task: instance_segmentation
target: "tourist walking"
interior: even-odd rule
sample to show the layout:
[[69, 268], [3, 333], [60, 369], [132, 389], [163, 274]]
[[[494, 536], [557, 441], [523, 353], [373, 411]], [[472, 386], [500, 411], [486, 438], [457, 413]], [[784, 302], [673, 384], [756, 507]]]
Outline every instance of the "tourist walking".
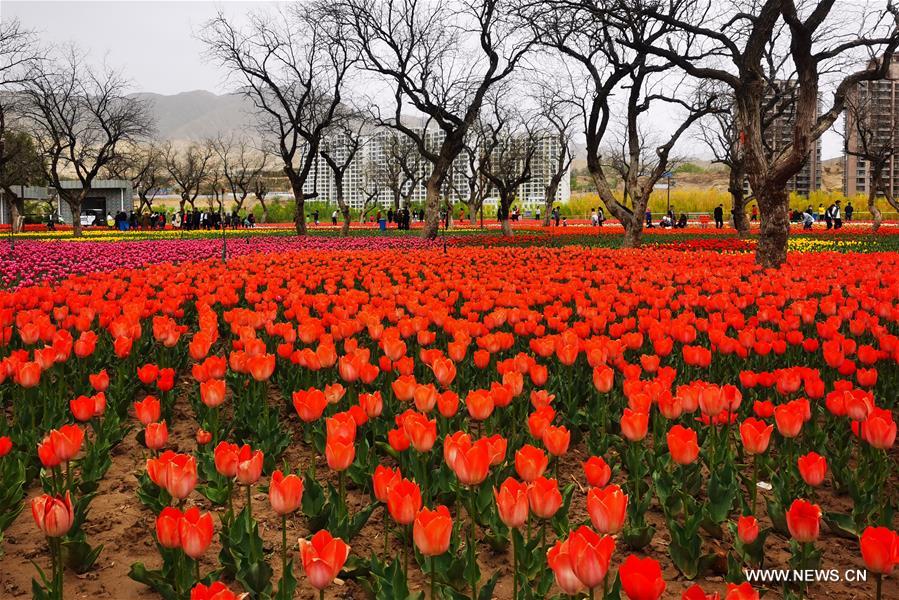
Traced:
[[723, 210], [723, 204], [719, 204], [714, 210], [714, 215], [715, 225], [716, 229], [720, 229], [724, 227]]

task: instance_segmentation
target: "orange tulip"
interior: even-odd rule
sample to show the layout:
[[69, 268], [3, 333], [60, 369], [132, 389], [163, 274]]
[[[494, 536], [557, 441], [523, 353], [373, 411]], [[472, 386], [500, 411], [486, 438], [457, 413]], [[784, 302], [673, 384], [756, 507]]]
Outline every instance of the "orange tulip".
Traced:
[[303, 390], [292, 393], [293, 406], [301, 420], [308, 423], [318, 420], [322, 415], [324, 410], [328, 403], [326, 396], [323, 392], [314, 388], [310, 388], [307, 390]]
[[826, 474], [827, 468], [827, 462], [824, 457], [814, 452], [811, 452], [798, 458], [798, 468], [802, 478], [806, 484], [812, 487], [816, 487], [821, 485]]
[[759, 534], [759, 525], [757, 519], [752, 516], [742, 516], [738, 519], [737, 528], [738, 539], [744, 544], [751, 544], [755, 542]]
[[36, 362], [24, 362], [19, 364], [14, 374], [14, 381], [21, 387], [26, 389], [35, 387], [39, 384], [42, 370], [40, 365]]
[[181, 511], [173, 507], [165, 507], [156, 518], [156, 534], [157, 540], [163, 547], [172, 549], [181, 547], [180, 528], [180, 522], [183, 517]]
[[300, 538], [299, 545], [300, 554], [304, 570], [311, 585], [318, 590], [323, 590], [336, 578], [345, 563], [349, 553], [350, 547], [339, 538], [334, 538], [327, 530], [320, 530], [308, 541]]
[[528, 502], [531, 510], [537, 518], [548, 519], [552, 518], [561, 506], [563, 501], [556, 479], [548, 479], [540, 476], [528, 485]]
[[200, 390], [201, 400], [207, 407], [214, 408], [219, 406], [225, 401], [226, 388], [226, 384], [224, 380], [220, 379], [208, 379], [207, 381], [200, 383]]
[[610, 485], [604, 488], [591, 488], [587, 495], [587, 511], [594, 527], [600, 534], [616, 534], [622, 529], [626, 516], [628, 497], [617, 485]]
[[889, 575], [896, 564], [899, 564], [899, 534], [885, 527], [869, 527], [865, 529], [860, 537], [860, 545], [862, 557], [867, 569], [876, 574], [883, 575]]
[[202, 556], [211, 543], [214, 530], [212, 515], [208, 513], [201, 514], [199, 508], [193, 507], [185, 511], [179, 523], [179, 532], [182, 550], [187, 555], [196, 560]]
[[761, 454], [765, 452], [770, 442], [770, 436], [774, 429], [774, 425], [768, 425], [763, 421], [750, 417], [745, 420], [740, 426], [740, 434], [746, 452], [750, 454]]
[[584, 590], [584, 584], [577, 576], [574, 571], [574, 566], [573, 557], [571, 553], [569, 540], [557, 540], [553, 547], [547, 552], [547, 564], [553, 572], [556, 583], [566, 595], [573, 596]]
[[218, 473], [223, 476], [229, 478], [235, 478], [237, 474], [237, 469], [240, 447], [236, 444], [232, 444], [223, 440], [215, 447], [213, 455], [215, 467]]
[[431, 366], [435, 378], [443, 388], [447, 388], [455, 378], [456, 374], [456, 367], [452, 360], [445, 358], [438, 358]]
[[794, 500], [786, 514], [786, 518], [788, 529], [793, 539], [801, 543], [808, 543], [813, 542], [818, 538], [821, 518], [821, 510], [818, 506], [804, 500], [798, 499]]
[[570, 443], [571, 435], [567, 428], [563, 426], [556, 427], [551, 425], [546, 427], [543, 433], [543, 442], [549, 454], [558, 457], [564, 455], [567, 451]]
[[530, 445], [525, 445], [515, 453], [515, 463], [516, 471], [521, 479], [529, 483], [533, 482], [544, 473], [548, 465], [548, 458], [542, 450]]
[[328, 439], [325, 446], [325, 453], [328, 466], [334, 471], [339, 472], [346, 470], [353, 462], [355, 458], [355, 442], [351, 441], [346, 443], [342, 442], [337, 439]]
[[403, 428], [412, 446], [419, 452], [426, 452], [430, 451], [436, 441], [437, 431], [437, 424], [436, 420], [430, 420], [425, 416], [419, 413], [412, 413], [409, 418], [403, 419]]
[[412, 524], [421, 507], [422, 501], [419, 486], [415, 483], [406, 479], [402, 479], [390, 487], [387, 496], [387, 501], [388, 511], [393, 519], [400, 525], [407, 525]]
[[375, 496], [378, 501], [386, 503], [390, 489], [396, 483], [402, 480], [402, 476], [399, 469], [392, 469], [379, 464], [376, 468], [372, 478], [373, 484], [373, 488]]
[[680, 425], [674, 425], [669, 431], [666, 436], [667, 443], [670, 455], [675, 464], [686, 465], [693, 463], [697, 458], [699, 454], [699, 449], [696, 432], [691, 429], [683, 427]]
[[480, 439], [469, 445], [461, 445], [455, 451], [453, 460], [449, 465], [463, 485], [471, 486], [478, 485], [486, 479], [491, 462], [491, 450], [490, 443], [485, 439]]
[[486, 420], [493, 412], [494, 408], [494, 401], [490, 393], [483, 390], [473, 390], [468, 393], [465, 400], [466, 407], [471, 418], [478, 421]]
[[66, 535], [73, 525], [74, 519], [74, 513], [70, 495], [68, 490], [64, 496], [52, 496], [45, 494], [33, 499], [31, 503], [32, 515], [37, 526], [47, 537], [60, 537]]
[[625, 408], [620, 423], [623, 436], [631, 442], [636, 442], [644, 439], [648, 431], [648, 427], [649, 415], [644, 412], [637, 412], [633, 411], [629, 408]]
[[614, 538], [607, 536], [601, 536], [588, 527], [582, 526], [568, 537], [568, 547], [572, 562], [572, 567], [575, 575], [586, 587], [592, 589], [602, 584], [608, 572], [610, 561], [616, 545]]
[[269, 487], [269, 500], [273, 510], [280, 515], [286, 515], [296, 511], [301, 505], [304, 488], [303, 481], [300, 477], [294, 474], [289, 474], [285, 476], [280, 470], [275, 470], [272, 474]]
[[329, 441], [339, 442], [345, 444], [351, 444], [355, 441], [356, 435], [356, 422], [348, 412], [335, 413], [332, 417], [326, 419], [326, 436]]
[[499, 489], [494, 489], [494, 495], [497, 506], [499, 517], [508, 528], [521, 528], [527, 520], [529, 508], [528, 491], [528, 485], [509, 477], [501, 485]]
[[108, 388], [110, 381], [107, 371], [104, 369], [95, 374], [89, 374], [88, 378], [90, 384], [95, 391], [100, 392], [105, 392]]
[[159, 400], [153, 396], [146, 396], [144, 400], [134, 402], [135, 413], [138, 420], [144, 426], [159, 420], [161, 415], [161, 406]]
[[800, 405], [790, 401], [789, 403], [777, 406], [774, 413], [776, 424], [779, 432], [783, 437], [790, 438], [796, 437], [800, 432], [804, 421], [802, 409]]
[[593, 456], [583, 463], [583, 467], [588, 484], [592, 487], [603, 487], [608, 483], [611, 478], [611, 469], [601, 457]]
[[262, 451], [258, 450], [253, 450], [249, 445], [244, 444], [237, 453], [236, 478], [238, 482], [244, 485], [252, 485], [256, 483], [260, 477], [262, 472], [264, 457]]
[[212, 583], [208, 586], [202, 583], [197, 583], [191, 590], [190, 600], [242, 600], [247, 595], [243, 594], [238, 595], [233, 592], [221, 581], [217, 581]]
[[596, 389], [601, 393], [607, 393], [611, 391], [614, 383], [614, 371], [607, 366], [601, 365], [603, 366], [598, 366], [593, 369], [593, 382]]
[[448, 550], [453, 527], [451, 516], [447, 508], [441, 505], [432, 511], [423, 507], [415, 518], [413, 526], [413, 539], [420, 552], [426, 556], [439, 556]]
[[619, 569], [619, 574], [622, 589], [630, 600], [658, 600], [664, 592], [666, 585], [662, 575], [661, 568], [658, 562], [651, 558], [641, 559], [634, 555], [629, 555]]
[[151, 450], [157, 451], [164, 447], [168, 439], [168, 432], [165, 420], [157, 423], [151, 423], [147, 425], [144, 431], [144, 441], [147, 448]]

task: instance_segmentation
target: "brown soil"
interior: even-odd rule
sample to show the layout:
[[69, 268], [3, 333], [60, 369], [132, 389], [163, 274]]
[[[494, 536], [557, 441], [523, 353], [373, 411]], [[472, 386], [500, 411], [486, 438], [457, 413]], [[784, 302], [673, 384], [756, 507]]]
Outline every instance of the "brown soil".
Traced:
[[[108, 598], [117, 599], [160, 598], [152, 590], [128, 577], [130, 564], [141, 561], [151, 570], [162, 564], [153, 537], [155, 515], [138, 501], [136, 475], [144, 469], [145, 452], [131, 432], [113, 452], [112, 464], [91, 507], [85, 530], [90, 543], [105, 545], [95, 567], [81, 577], [67, 570], [65, 582], [66, 598]], [[37, 575], [32, 560], [43, 568], [50, 568], [45, 539], [38, 533], [27, 507], [7, 531], [0, 566], [0, 599], [26, 598], [31, 594], [31, 579]], [[708, 575], [693, 582], [683, 579], [666, 554], [669, 539], [661, 512], [655, 506], [646, 516], [657, 531], [650, 545], [638, 554], [652, 557], [661, 562], [667, 587], [664, 598], [680, 598], [681, 593], [697, 581], [709, 592], [726, 589], [722, 575]], [[822, 535], [816, 545], [823, 553], [822, 568], [864, 569], [857, 542], [832, 535], [822, 525]], [[254, 495], [254, 511], [275, 573], [273, 583], [280, 577], [280, 520], [269, 508], [266, 496], [260, 492]], [[586, 456], [583, 448], [574, 448], [566, 457], [559, 471], [560, 487], [573, 481], [578, 483], [570, 510], [571, 524], [587, 520], [581, 466]], [[185, 395], [191, 384], [183, 381], [168, 448], [188, 453], [195, 449], [195, 422]], [[497, 570], [502, 572], [493, 597], [504, 600], [511, 597], [511, 555], [495, 553], [484, 544], [478, 553], [485, 578]], [[359, 536], [351, 542], [351, 555], [362, 557], [383, 553], [383, 520], [387, 510], [378, 508]], [[874, 582], [862, 583], [843, 582], [812, 585], [807, 598], [873, 599]], [[772, 532], [766, 543], [766, 568], [787, 568], [790, 540]], [[816, 498], [824, 510], [849, 511], [851, 500], [834, 495], [827, 483]], [[366, 594], [355, 582], [338, 582], [326, 591], [326, 598], [366, 598]], [[313, 455], [308, 447], [295, 443], [284, 456], [291, 466], [307, 468]], [[295, 558], [298, 539], [310, 533], [301, 515], [287, 521]], [[297, 559], [293, 564], [300, 583], [296, 598], [313, 599], [318, 597], [303, 575]], [[409, 585], [413, 592], [427, 590], [426, 579], [412, 562]], [[895, 575], [883, 581], [884, 599], [899, 599], [899, 578]], [[215, 537], [202, 562], [202, 572], [213, 569], [220, 546]], [[195, 492], [187, 502], [218, 514], [222, 511]], [[368, 503], [368, 497], [350, 487], [347, 497], [356, 509]], [[726, 550], [732, 546], [729, 538], [717, 543], [706, 536], [706, 551]], [[612, 568], [616, 569], [628, 551], [620, 546], [613, 557]], [[322, 456], [317, 459], [318, 478], [329, 472]], [[782, 598], [779, 586], [766, 592], [765, 598]], [[235, 507], [241, 507], [245, 497], [241, 491], [235, 491]], [[390, 556], [401, 556], [401, 551], [391, 539]], [[297, 440], [300, 432], [296, 418], [285, 422], [295, 429]], [[41, 492], [36, 486], [30, 490], [27, 500]], [[451, 509], [455, 518], [462, 518], [455, 508]], [[763, 497], [760, 493], [759, 506], [763, 510]], [[769, 524], [760, 516], [762, 527]], [[554, 595], [560, 592], [554, 587], [550, 593]]]

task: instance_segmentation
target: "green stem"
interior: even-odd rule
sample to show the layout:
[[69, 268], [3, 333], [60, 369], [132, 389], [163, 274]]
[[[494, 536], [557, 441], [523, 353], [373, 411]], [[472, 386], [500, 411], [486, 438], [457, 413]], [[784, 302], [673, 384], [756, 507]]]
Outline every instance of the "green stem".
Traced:
[[753, 472], [752, 479], [751, 483], [752, 487], [750, 491], [751, 498], [752, 512], [753, 517], [756, 513], [757, 500], [758, 476], [758, 456], [753, 454]]
[[234, 484], [233, 480], [229, 480], [228, 485], [228, 509], [229, 515], [233, 516], [234, 513], [233, 508], [233, 490]]
[[511, 533], [512, 537], [513, 566], [512, 570], [513, 584], [513, 595], [512, 600], [517, 600], [518, 596], [518, 578], [517, 555], [517, 546], [514, 528]]
[[288, 569], [287, 562], [287, 518], [286, 514], [282, 516], [282, 549], [281, 553], [282, 563], [282, 578], [284, 578], [286, 574]]
[[66, 461], [66, 489], [73, 492], [73, 479], [71, 463], [70, 461]]
[[882, 600], [882, 576], [879, 572], [876, 576], [876, 589], [875, 600]]
[[[470, 488], [470, 500], [469, 515], [470, 519], [469, 538], [468, 544], [472, 549], [472, 555], [475, 561], [477, 560], [476, 539], [476, 529], [474, 511], [475, 500], [474, 495], [474, 490]], [[472, 569], [473, 574], [471, 583], [472, 595], [472, 600], [478, 600], [477, 589], [477, 578], [474, 574], [474, 569]]]
[[338, 479], [339, 495], [340, 501], [344, 508], [348, 511], [346, 499], [345, 484], [345, 471], [339, 471], [338, 475]]
[[248, 485], [246, 488], [246, 497], [247, 503], [246, 505], [247, 509], [248, 515], [252, 520], [252, 515], [251, 494], [251, 490], [252, 486]]
[[431, 600], [435, 600], [436, 596], [435, 591], [435, 574], [436, 570], [435, 563], [435, 557], [432, 555], [430, 558], [430, 596]]
[[319, 590], [319, 600], [324, 600], [324, 590], [322, 589], [323, 590]]
[[389, 549], [389, 541], [390, 525], [386, 507], [385, 508], [385, 513], [383, 518], [384, 522], [384, 556], [386, 560]]

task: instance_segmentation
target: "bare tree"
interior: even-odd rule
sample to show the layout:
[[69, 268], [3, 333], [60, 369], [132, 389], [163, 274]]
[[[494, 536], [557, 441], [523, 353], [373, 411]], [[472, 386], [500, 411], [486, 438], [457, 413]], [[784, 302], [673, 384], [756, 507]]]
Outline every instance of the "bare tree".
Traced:
[[296, 208], [295, 224], [298, 235], [306, 234], [305, 200], [317, 197], [317, 191], [307, 189], [307, 181], [312, 177], [324, 134], [331, 125], [342, 102], [342, 92], [346, 76], [355, 59], [334, 16], [333, 4], [322, 0], [292, 5], [275, 15], [259, 13], [251, 15], [248, 27], [244, 31], [226, 19], [222, 13], [206, 25], [201, 35], [211, 58], [225, 68], [240, 84], [240, 91], [252, 101], [260, 118], [260, 132], [268, 138], [273, 153], [279, 156], [293, 192]]
[[530, 116], [518, 108], [513, 108], [503, 103], [499, 93], [490, 98], [481, 120], [485, 139], [484, 159], [481, 165], [481, 171], [497, 191], [499, 200], [497, 215], [502, 227], [503, 235], [511, 237], [512, 231], [509, 220], [510, 209], [520, 187], [531, 179], [533, 161], [540, 142], [539, 127], [534, 124]]
[[253, 193], [255, 198], [262, 208], [261, 223], [267, 223], [268, 219], [268, 208], [265, 201], [265, 198], [269, 190], [264, 178], [260, 173], [253, 181], [252, 184]]
[[180, 195], [179, 210], [183, 215], [185, 204], [189, 204], [192, 210], [196, 210], [195, 202], [200, 193], [202, 185], [207, 177], [213, 155], [212, 144], [207, 142], [193, 142], [182, 150], [178, 151], [172, 143], [168, 142], [163, 150], [163, 157], [165, 168]]
[[465, 142], [463, 153], [466, 161], [465, 177], [467, 185], [464, 202], [467, 208], [470, 222], [474, 223], [478, 215], [482, 211], [484, 202], [492, 190], [492, 183], [484, 172], [487, 161], [487, 131], [480, 117], [471, 128]]
[[145, 209], [152, 212], [152, 205], [155, 198], [167, 182], [168, 178], [163, 150], [157, 142], [151, 140], [146, 143], [138, 143], [123, 151], [109, 165], [107, 169], [112, 177], [129, 180], [133, 190], [137, 193], [139, 200], [138, 212], [142, 213]]
[[844, 149], [847, 155], [855, 156], [865, 163], [867, 179], [868, 209], [873, 218], [873, 231], [878, 231], [883, 219], [882, 214], [877, 205], [878, 194], [882, 194], [889, 205], [895, 210], [899, 211], [899, 203], [893, 194], [893, 178], [885, 182], [885, 177], [899, 154], [899, 121], [883, 111], [883, 89], [879, 86], [877, 81], [861, 83], [846, 96], [846, 127], [844, 131]]
[[[617, 0], [591, 1], [548, 0], [523, 15], [534, 28], [542, 45], [559, 51], [563, 58], [577, 63], [585, 74], [580, 105], [586, 139], [587, 167], [600, 198], [609, 211], [624, 227], [623, 247], [634, 247], [641, 243], [645, 211], [654, 186], [668, 172], [670, 155], [676, 143], [692, 124], [711, 110], [710, 98], [689, 102], [678, 97], [684, 94], [686, 85], [667, 76], [673, 67], [672, 61], [655, 59], [644, 47], [666, 38], [673, 28], [660, 20], [647, 16], [643, 0]], [[641, 135], [652, 107], [667, 105], [682, 114], [673, 121], [671, 131], [651, 150]], [[619, 165], [624, 186], [624, 198], [619, 202], [601, 151], [613, 144], [610, 123], [615, 112], [622, 114], [622, 131], [617, 139], [624, 144], [615, 159]], [[682, 10], [680, 1], [658, 8], [677, 15]], [[655, 157], [647, 161], [647, 150]]]
[[384, 158], [383, 165], [376, 171], [380, 187], [385, 188], [390, 192], [394, 211], [399, 211], [402, 206], [409, 206], [411, 198], [419, 188], [426, 175], [422, 157], [417, 146], [411, 139], [395, 130], [383, 130], [378, 134], [385, 136], [382, 142], [384, 150]]
[[363, 164], [362, 171], [357, 190], [362, 198], [362, 205], [360, 209], [360, 222], [364, 222], [368, 213], [380, 204], [379, 201], [382, 190], [382, 183], [384, 178], [382, 172], [384, 165], [372, 160], [366, 160]]
[[35, 171], [35, 166], [40, 167], [40, 162], [34, 164], [34, 145], [30, 137], [22, 131], [17, 122], [20, 112], [17, 108], [21, 100], [20, 90], [34, 74], [33, 66], [42, 59], [32, 32], [23, 29], [16, 18], [0, 22], [0, 185], [10, 205], [11, 225], [14, 233], [20, 231], [20, 216], [24, 211], [24, 199], [18, 197], [13, 186], [36, 183], [40, 176]]
[[[682, 11], [674, 15], [647, 4], [642, 13], [678, 31], [679, 40], [672, 36], [642, 41], [640, 47], [670, 61], [692, 76], [719, 82], [731, 89], [736, 107], [736, 119], [748, 177], [760, 211], [760, 236], [756, 257], [757, 262], [766, 267], [778, 267], [786, 261], [789, 227], [789, 197], [786, 185], [801, 169], [816, 140], [831, 127], [844, 109], [848, 92], [861, 82], [884, 78], [899, 42], [899, 12], [889, 0], [880, 11], [865, 5], [840, 4], [838, 11], [834, 0], [799, 5], [793, 0], [754, 0], [750, 2], [719, 3], [712, 0], [686, 0]], [[766, 50], [782, 22], [789, 33], [789, 70], [794, 73], [795, 98], [792, 106], [795, 113], [789, 142], [772, 152], [766, 146], [763, 108], [767, 89]], [[835, 86], [829, 105], [819, 112], [822, 84], [833, 76]], [[849, 67], [861, 61], [865, 68]]]
[[357, 155], [364, 146], [363, 131], [367, 123], [354, 113], [341, 116], [333, 128], [322, 142], [320, 153], [327, 165], [333, 177], [335, 189], [335, 198], [343, 219], [343, 223], [340, 236], [348, 236], [351, 222], [350, 208], [346, 201], [344, 176], [357, 159]]
[[243, 207], [244, 203], [267, 165], [267, 155], [253, 148], [245, 135], [229, 136], [220, 135], [212, 141], [212, 147], [221, 168], [221, 174], [228, 186], [235, 204], [235, 210], [239, 212]]
[[[511, 74], [522, 57], [530, 49], [531, 41], [511, 18], [512, 0], [454, 0], [442, 2], [429, 2], [425, 0], [399, 0], [388, 2], [373, 0], [340, 0], [352, 28], [366, 68], [385, 77], [395, 88], [394, 114], [380, 122], [401, 132], [415, 142], [421, 155], [432, 165], [426, 184], [424, 237], [433, 238], [438, 234], [441, 194], [454, 162], [462, 151], [469, 128], [474, 124], [488, 91]], [[426, 123], [420, 127], [412, 126], [402, 115], [407, 106], [426, 116]], [[430, 126], [440, 132], [440, 141], [432, 144]]]
[[549, 226], [554, 203], [564, 177], [568, 175], [574, 156], [572, 147], [579, 116], [573, 97], [579, 92], [573, 88], [572, 79], [568, 73], [565, 78], [548, 73], [538, 74], [540, 81], [536, 83], [536, 96], [539, 119], [546, 124], [542, 134], [550, 143], [548, 153], [554, 150], [554, 154], [541, 157], [549, 170], [544, 192], [544, 209], [543, 226]]
[[[25, 89], [27, 97], [26, 117], [32, 125], [38, 146], [45, 157], [45, 175], [61, 200], [70, 207], [73, 220], [73, 233], [77, 237], [82, 235], [81, 208], [95, 178], [114, 161], [124, 146], [150, 134], [153, 128], [146, 103], [126, 94], [127, 83], [120, 74], [107, 68], [97, 69], [85, 64], [83, 57], [72, 47], [63, 59], [38, 63], [34, 68], [34, 76]], [[62, 181], [73, 174], [79, 187], [63, 187]]]

